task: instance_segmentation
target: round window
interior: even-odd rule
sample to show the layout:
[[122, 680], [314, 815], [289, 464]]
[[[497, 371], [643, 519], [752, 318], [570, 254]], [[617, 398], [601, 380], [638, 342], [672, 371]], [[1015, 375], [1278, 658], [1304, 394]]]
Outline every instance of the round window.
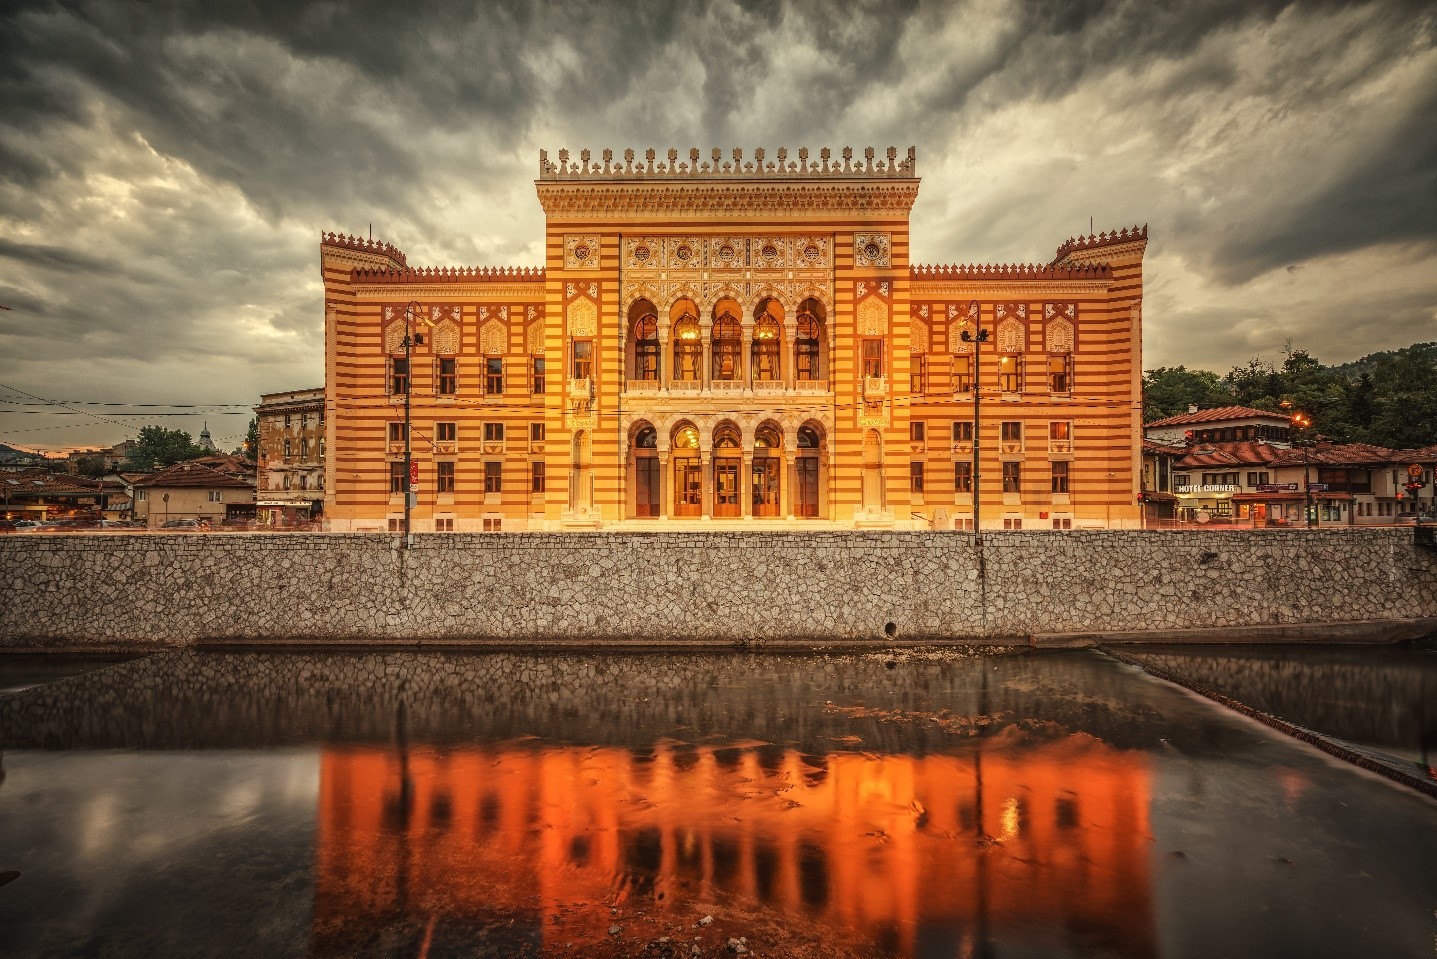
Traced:
[[731, 261], [735, 258], [736, 252], [734, 247], [730, 244], [724, 244], [719, 250], [719, 255], [720, 259], [726, 262]]
[[876, 260], [880, 258], [882, 253], [882, 249], [878, 243], [870, 241], [863, 248], [863, 252], [866, 257], [871, 260]]
[[776, 246], [772, 244], [767, 244], [763, 246], [761, 253], [763, 257], [768, 260], [771, 260], [777, 257], [778, 253]]
[[651, 255], [651, 249], [646, 245], [639, 245], [634, 251], [634, 258], [641, 262], [647, 261]]
[[581, 262], [587, 259], [590, 254], [590, 248], [585, 244], [579, 244], [574, 247], [573, 251], [573, 255], [576, 260]]
[[686, 244], [679, 246], [675, 252], [677, 259], [681, 261], [686, 262], [692, 258], [693, 252], [691, 248]]

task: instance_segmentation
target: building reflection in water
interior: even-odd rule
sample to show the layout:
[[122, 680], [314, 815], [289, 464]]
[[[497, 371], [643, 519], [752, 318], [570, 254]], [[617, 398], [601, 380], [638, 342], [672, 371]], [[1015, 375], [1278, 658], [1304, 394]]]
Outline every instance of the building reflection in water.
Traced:
[[326, 955], [398, 922], [433, 932], [435, 922], [477, 927], [506, 916], [528, 925], [537, 942], [575, 949], [608, 941], [614, 906], [629, 918], [643, 914], [657, 936], [710, 910], [804, 927], [811, 939], [860, 940], [894, 955], [984, 955], [990, 941], [1026, 942], [1050, 950], [1137, 956], [1156, 955], [1149, 859], [1150, 773], [1146, 753], [1115, 749], [1083, 733], [1035, 744], [999, 734], [967, 752], [919, 757], [842, 751], [819, 757], [761, 744], [706, 748], [663, 740], [647, 752], [608, 747], [546, 747], [533, 742], [448, 750], [404, 745], [394, 748], [327, 748], [322, 759], [314, 949]]

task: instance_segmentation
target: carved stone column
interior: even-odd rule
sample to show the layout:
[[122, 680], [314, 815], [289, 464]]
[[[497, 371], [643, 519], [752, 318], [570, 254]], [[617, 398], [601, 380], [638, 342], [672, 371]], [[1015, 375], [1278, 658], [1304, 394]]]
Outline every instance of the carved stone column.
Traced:
[[711, 518], [713, 514], [714, 492], [713, 459], [711, 451], [707, 450], [700, 451], [702, 483], [701, 504], [701, 515], [705, 518]]
[[658, 454], [660, 479], [660, 497], [659, 516], [663, 519], [669, 518], [673, 493], [672, 488], [672, 475], [670, 467], [670, 452], [666, 449], [660, 449]]
[[784, 514], [786, 518], [791, 520], [795, 518], [796, 490], [797, 484], [796, 461], [795, 450], [786, 448], [782, 452], [783, 471], [781, 480], [783, 488], [782, 495]]
[[706, 393], [711, 389], [712, 373], [712, 323], [700, 326], [700, 333], [702, 344], [701, 377], [701, 390]]
[[753, 322], [746, 322], [742, 325], [741, 340], [741, 380], [744, 391], [751, 391], [753, 387], [752, 368]]
[[658, 364], [658, 383], [661, 390], [667, 391], [673, 372], [673, 359], [670, 347], [671, 339], [671, 326], [668, 322], [658, 326], [659, 351]]
[[751, 520], [753, 516], [752, 501], [752, 476], [753, 454], [752, 450], [744, 450], [742, 458], [740, 481], [740, 497], [741, 517]]
[[[782, 328], [783, 332], [783, 343], [780, 350], [781, 377], [786, 390], [793, 390], [796, 385], [796, 355], [797, 324], [791, 318], [793, 314], [787, 313], [788, 318]], [[786, 312], [789, 307], [785, 306]]]

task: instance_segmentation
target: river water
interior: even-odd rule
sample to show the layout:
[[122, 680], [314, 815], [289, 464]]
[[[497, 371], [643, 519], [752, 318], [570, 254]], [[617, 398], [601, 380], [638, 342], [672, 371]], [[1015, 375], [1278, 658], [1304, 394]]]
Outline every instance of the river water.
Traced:
[[1437, 802], [1332, 758], [1096, 651], [911, 651], [872, 654], [162, 653], [126, 662], [38, 664], [0, 659], [0, 956], [726, 956], [881, 957], [1432, 956], [1437, 927]]

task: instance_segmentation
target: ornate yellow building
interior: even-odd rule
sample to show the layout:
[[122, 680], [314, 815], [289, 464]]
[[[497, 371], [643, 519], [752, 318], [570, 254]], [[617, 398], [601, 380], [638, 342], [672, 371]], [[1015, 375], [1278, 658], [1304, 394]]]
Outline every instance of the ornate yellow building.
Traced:
[[[921, 266], [909, 262], [909, 215], [919, 189], [915, 152], [883, 156], [799, 152], [666, 155], [540, 153], [537, 193], [546, 216], [546, 262], [540, 269], [413, 268], [393, 245], [333, 234], [320, 239], [326, 298], [326, 517], [333, 530], [399, 530], [412, 482], [412, 528], [417, 531], [740, 525], [779, 528], [792, 524], [970, 529], [976, 476], [983, 529], [1138, 526], [1143, 227], [1071, 240], [1045, 265]], [[413, 469], [406, 469], [405, 393]]]

